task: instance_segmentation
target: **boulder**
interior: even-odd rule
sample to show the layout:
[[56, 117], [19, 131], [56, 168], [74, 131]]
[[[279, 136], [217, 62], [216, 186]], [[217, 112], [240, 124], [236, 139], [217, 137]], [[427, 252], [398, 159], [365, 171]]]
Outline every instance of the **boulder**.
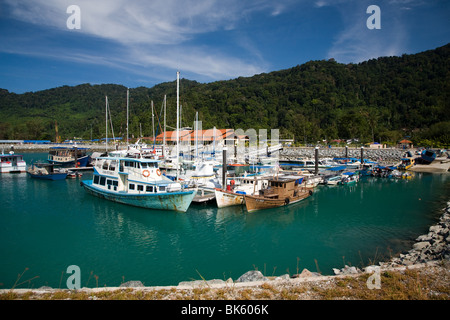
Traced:
[[421, 250], [430, 246], [430, 242], [422, 241], [424, 242], [418, 242], [413, 245], [413, 249], [417, 250]]
[[247, 282], [262, 281], [266, 281], [268, 280], [261, 272], [256, 270], [251, 270], [253, 271], [249, 271], [244, 274], [237, 279], [236, 282]]

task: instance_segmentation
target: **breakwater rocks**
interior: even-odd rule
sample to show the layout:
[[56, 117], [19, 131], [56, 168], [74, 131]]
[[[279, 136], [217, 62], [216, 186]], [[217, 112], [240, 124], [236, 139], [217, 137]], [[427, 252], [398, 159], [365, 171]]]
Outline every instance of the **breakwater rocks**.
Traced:
[[384, 267], [393, 267], [401, 265], [405, 266], [432, 261], [446, 260], [450, 260], [450, 202], [449, 200], [443, 214], [440, 218], [438, 223], [430, 227], [428, 233], [420, 236], [417, 238], [413, 248], [406, 253], [394, 258], [389, 262], [381, 264]]
[[[406, 150], [395, 148], [375, 149], [365, 148], [363, 150], [363, 157], [372, 161], [400, 161]], [[353, 148], [338, 147], [333, 147], [329, 148], [319, 148], [319, 158], [325, 158], [344, 157], [346, 156], [355, 158], [360, 159], [361, 155], [361, 148]], [[280, 159], [285, 160], [293, 160], [298, 158], [313, 159], [315, 156], [315, 148], [311, 147], [307, 148], [292, 147], [294, 148], [284, 148], [279, 155]]]

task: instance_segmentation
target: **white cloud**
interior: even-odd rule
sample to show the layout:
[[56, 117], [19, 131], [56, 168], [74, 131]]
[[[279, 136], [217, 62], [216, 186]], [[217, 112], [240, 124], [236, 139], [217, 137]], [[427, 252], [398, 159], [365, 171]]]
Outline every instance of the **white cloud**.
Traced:
[[393, 8], [386, 5], [380, 5], [381, 9], [381, 29], [368, 29], [366, 23], [371, 14], [365, 13], [369, 2], [360, 3], [356, 6], [353, 2], [351, 10], [349, 10], [349, 6], [338, 7], [344, 22], [345, 28], [338, 33], [328, 53], [328, 58], [333, 58], [342, 63], [356, 63], [382, 56], [392, 56], [403, 54], [408, 37], [402, 17], [398, 14], [392, 14], [397, 7]]
[[[254, 45], [246, 45], [238, 44], [241, 50], [248, 50], [249, 59], [243, 59], [237, 56], [230, 50], [225, 53], [213, 47], [195, 45], [197, 37], [220, 31], [232, 30], [258, 12], [273, 16], [281, 14], [287, 6], [267, 0], [244, 1], [238, 0], [156, 0], [149, 1], [126, 0], [6, 0], [12, 17], [31, 24], [50, 27], [61, 32], [68, 32], [65, 21], [70, 17], [66, 11], [67, 7], [74, 4], [80, 6], [81, 20], [81, 29], [73, 32], [78, 32], [88, 36], [117, 43], [117, 52], [95, 51], [85, 47], [80, 47], [78, 52], [65, 52], [59, 59], [78, 61], [116, 66], [121, 68], [125, 65], [140, 73], [138, 66], [158, 69], [162, 67], [185, 70], [211, 80], [241, 76], [247, 76], [266, 71], [263, 57]], [[36, 55], [47, 55], [53, 59], [52, 50], [46, 50], [39, 46], [40, 52], [35, 52]], [[56, 48], [55, 52], [60, 52], [63, 48]]]

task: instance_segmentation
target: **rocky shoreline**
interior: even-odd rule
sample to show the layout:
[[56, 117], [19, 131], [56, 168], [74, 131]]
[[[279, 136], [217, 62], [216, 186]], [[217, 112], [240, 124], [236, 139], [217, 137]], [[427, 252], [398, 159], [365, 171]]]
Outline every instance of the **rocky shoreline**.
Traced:
[[[386, 161], [399, 162], [407, 150], [396, 148], [373, 149], [369, 148], [363, 148], [363, 158], [373, 161]], [[319, 158], [326, 158], [343, 157], [347, 156], [352, 158], [361, 159], [361, 147], [336, 147], [326, 148], [322, 147], [318, 149]], [[301, 147], [295, 147], [291, 148], [284, 148], [280, 153], [280, 159], [285, 160], [293, 160], [299, 158], [310, 159], [314, 159], [315, 155], [315, 148], [311, 147], [307, 148]]]

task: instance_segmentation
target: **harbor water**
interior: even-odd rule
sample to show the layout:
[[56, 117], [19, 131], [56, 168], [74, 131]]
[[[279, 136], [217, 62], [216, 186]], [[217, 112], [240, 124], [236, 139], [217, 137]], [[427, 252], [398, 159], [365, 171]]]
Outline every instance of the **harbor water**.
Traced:
[[[242, 207], [216, 208], [215, 203], [204, 205], [192, 204], [186, 213], [158, 211], [132, 207], [112, 202], [89, 195], [80, 185], [80, 180], [91, 179], [92, 173], [85, 172], [81, 178], [58, 181], [44, 181], [32, 179], [25, 174], [1, 174], [0, 179], [1, 200], [0, 229], [0, 288], [20, 287], [37, 288], [44, 286], [67, 289], [66, 282], [71, 273], [66, 272], [69, 266], [76, 265], [81, 269], [81, 287], [113, 287], [130, 280], [138, 280], [147, 286], [177, 285], [181, 281], [205, 279], [236, 279], [247, 271], [257, 269], [267, 276], [298, 273], [304, 269], [333, 275], [332, 268], [342, 268], [346, 264], [360, 268], [409, 250], [416, 237], [428, 231], [428, 227], [437, 221], [450, 196], [450, 174], [416, 174], [412, 180], [399, 180], [365, 177], [354, 186], [319, 186], [311, 197], [302, 202], [288, 206], [249, 213]], [[27, 162], [46, 159], [46, 153], [23, 153]]]

